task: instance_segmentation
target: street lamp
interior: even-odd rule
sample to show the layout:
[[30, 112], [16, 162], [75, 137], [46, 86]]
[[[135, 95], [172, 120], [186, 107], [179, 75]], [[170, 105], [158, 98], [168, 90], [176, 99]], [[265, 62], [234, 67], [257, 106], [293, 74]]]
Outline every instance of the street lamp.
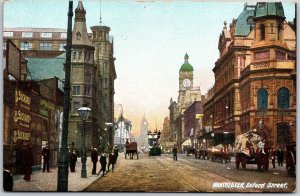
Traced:
[[69, 161], [68, 154], [68, 149], [67, 145], [68, 137], [68, 124], [70, 105], [70, 81], [71, 59], [72, 37], [72, 28], [73, 6], [73, 1], [69, 1], [68, 17], [67, 38], [66, 53], [65, 74], [64, 95], [63, 121], [62, 139], [60, 154], [60, 162], [58, 167], [57, 184], [57, 191], [59, 192], [64, 191], [68, 191], [68, 159]]
[[85, 142], [86, 144], [85, 137], [85, 125], [87, 118], [88, 120], [89, 113], [91, 110], [90, 108], [86, 107], [82, 107], [78, 109], [78, 112], [80, 117], [83, 122], [82, 137], [83, 137], [82, 150], [82, 163], [81, 178], [85, 178], [87, 177], [86, 168], [86, 147]]

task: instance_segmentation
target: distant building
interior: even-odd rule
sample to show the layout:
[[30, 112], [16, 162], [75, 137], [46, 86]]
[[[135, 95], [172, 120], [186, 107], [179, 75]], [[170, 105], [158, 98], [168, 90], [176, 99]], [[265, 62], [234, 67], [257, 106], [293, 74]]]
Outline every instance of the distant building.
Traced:
[[149, 146], [148, 141], [148, 127], [149, 125], [147, 120], [145, 116], [146, 115], [144, 115], [140, 123], [140, 128], [139, 132], [137, 136], [137, 141], [139, 150], [147, 150]]
[[18, 48], [22, 51], [22, 55], [26, 58], [46, 58], [55, 57], [61, 55], [65, 51], [64, 47], [66, 43], [67, 33], [66, 29], [52, 28], [40, 28], [18, 27], [5, 27], [3, 34], [3, 47], [6, 48], [7, 40], [9, 39], [13, 41]]
[[115, 130], [114, 139], [114, 145], [117, 145], [120, 150], [125, 150], [125, 147], [126, 141], [131, 142], [131, 130], [132, 126], [131, 121], [130, 121], [122, 116], [121, 116], [118, 121], [117, 124], [117, 129]]
[[194, 71], [193, 67], [189, 62], [189, 57], [186, 53], [184, 57], [184, 62], [180, 68], [179, 73], [179, 84], [178, 99], [176, 104], [171, 97], [169, 109], [170, 121], [170, 131], [173, 136], [176, 140], [172, 140], [177, 143], [181, 150], [182, 149], [182, 145], [185, 141], [191, 139], [186, 135], [185, 125], [189, 119], [185, 119], [184, 114], [185, 111], [189, 105], [196, 101], [201, 101], [201, 92], [200, 87], [193, 86], [193, 71]]

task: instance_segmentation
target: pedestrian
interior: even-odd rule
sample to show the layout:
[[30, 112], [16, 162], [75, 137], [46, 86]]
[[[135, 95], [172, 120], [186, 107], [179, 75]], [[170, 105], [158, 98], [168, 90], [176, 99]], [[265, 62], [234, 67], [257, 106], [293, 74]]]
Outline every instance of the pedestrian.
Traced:
[[103, 171], [103, 175], [102, 176], [106, 175], [105, 174], [107, 161], [106, 162], [106, 157], [104, 153], [102, 153], [100, 158], [100, 162], [101, 168], [99, 172], [98, 171], [98, 176], [102, 170]]
[[91, 148], [91, 158], [93, 165], [92, 171], [92, 175], [95, 175], [96, 173], [96, 168], [98, 160], [98, 153], [96, 148], [93, 148], [93, 145]]
[[33, 154], [32, 147], [30, 143], [26, 143], [28, 144], [25, 144], [24, 154], [23, 158], [24, 168], [24, 177], [23, 179], [27, 181], [30, 181], [31, 179], [32, 170], [33, 160]]
[[6, 169], [4, 169], [3, 172], [3, 187], [4, 191], [13, 191], [14, 182], [13, 181], [13, 177], [10, 171]]
[[284, 153], [281, 146], [280, 146], [277, 152], [277, 156], [278, 166], [283, 166], [284, 154]]
[[23, 166], [24, 168], [23, 164], [22, 149], [22, 144], [19, 142], [17, 146], [16, 153], [16, 171], [17, 169], [16, 173], [18, 174], [22, 174], [23, 172]]
[[47, 166], [47, 172], [50, 172], [49, 168], [50, 156], [50, 151], [48, 143], [47, 143], [45, 147], [42, 149], [43, 163], [43, 172], [45, 172]]
[[271, 154], [272, 164], [273, 168], [275, 168], [275, 162], [277, 154], [276, 150], [274, 149], [276, 148], [272, 148]]
[[75, 172], [75, 168], [77, 160], [77, 155], [75, 150], [74, 149], [71, 153], [70, 151], [70, 158], [69, 156], [70, 161], [69, 159], [70, 163], [70, 168], [71, 172]]
[[109, 172], [110, 168], [109, 170], [110, 166], [111, 164], [112, 166], [112, 174], [114, 170], [114, 166], [116, 162], [116, 157], [113, 151], [112, 153], [111, 153], [109, 155], [108, 170]]
[[75, 149], [76, 156], [79, 156], [79, 151], [77, 147], [76, 147], [74, 142], [72, 142], [70, 147], [69, 148], [69, 152], [73, 152]]
[[[115, 162], [118, 162], [117, 161], [119, 153], [118, 152], [119, 150], [117, 146], [115, 146], [114, 151], [115, 158]], [[116, 164], [116, 163], [115, 163], [115, 164]]]
[[177, 161], [177, 147], [175, 144], [172, 151], [173, 153], [173, 157], [174, 161]]

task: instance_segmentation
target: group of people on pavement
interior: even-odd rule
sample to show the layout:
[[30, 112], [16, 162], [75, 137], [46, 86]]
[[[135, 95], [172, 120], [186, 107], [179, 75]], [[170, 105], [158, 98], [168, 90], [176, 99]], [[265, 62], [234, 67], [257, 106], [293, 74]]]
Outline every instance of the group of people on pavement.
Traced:
[[109, 172], [110, 168], [111, 165], [112, 167], [112, 173], [114, 170], [114, 165], [116, 164], [118, 156], [118, 149], [116, 146], [114, 149], [109, 155], [108, 158], [108, 167], [107, 164], [107, 158], [105, 153], [101, 153], [99, 160], [101, 168], [100, 169], [98, 173], [96, 173], [97, 168], [98, 156], [97, 148], [91, 147], [91, 160], [93, 164], [92, 173], [92, 175], [99, 175], [102, 171], [102, 176], [105, 176], [106, 169], [106, 165]]
[[273, 149], [272, 148], [271, 155], [271, 156], [273, 168], [275, 168], [275, 161], [277, 157], [278, 166], [283, 166], [284, 156], [284, 152], [281, 146], [277, 149], [279, 150]]

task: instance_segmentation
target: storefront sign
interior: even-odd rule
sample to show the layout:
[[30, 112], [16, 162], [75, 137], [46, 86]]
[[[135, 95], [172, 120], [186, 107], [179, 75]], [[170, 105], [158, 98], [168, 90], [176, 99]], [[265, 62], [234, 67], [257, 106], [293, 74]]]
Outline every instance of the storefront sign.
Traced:
[[18, 103], [19, 106], [24, 108], [25, 109], [30, 110], [31, 98], [23, 93], [22, 91], [18, 90], [16, 90], [15, 93], [15, 102]]
[[30, 133], [21, 131], [20, 130], [15, 130], [17, 131], [14, 131], [13, 136], [13, 140], [14, 144], [17, 140], [22, 140], [29, 141], [30, 137]]
[[15, 92], [15, 105], [13, 121], [14, 122], [13, 141], [15, 142], [18, 140], [23, 140], [28, 141], [30, 138], [30, 134], [31, 130], [30, 129], [30, 125], [32, 120], [31, 111], [31, 97], [26, 95], [23, 91], [16, 89]]
[[40, 115], [46, 117], [50, 116], [49, 115], [49, 110], [55, 110], [55, 105], [52, 103], [42, 99], [40, 101]]

